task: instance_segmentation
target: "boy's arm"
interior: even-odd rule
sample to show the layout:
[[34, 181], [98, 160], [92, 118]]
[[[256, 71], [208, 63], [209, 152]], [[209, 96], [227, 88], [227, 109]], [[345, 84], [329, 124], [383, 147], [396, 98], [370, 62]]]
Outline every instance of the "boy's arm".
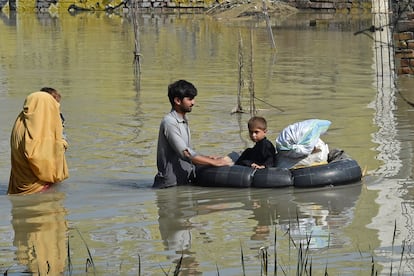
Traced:
[[252, 149], [251, 148], [247, 148], [240, 156], [235, 163], [237, 165], [245, 166], [249, 166], [250, 167], [253, 163], [252, 159], [251, 161], [250, 159], [250, 155], [252, 151]]
[[266, 147], [265, 156], [265, 160], [264, 165], [266, 168], [269, 167], [274, 167], [276, 159], [276, 150], [272, 143], [269, 140]]

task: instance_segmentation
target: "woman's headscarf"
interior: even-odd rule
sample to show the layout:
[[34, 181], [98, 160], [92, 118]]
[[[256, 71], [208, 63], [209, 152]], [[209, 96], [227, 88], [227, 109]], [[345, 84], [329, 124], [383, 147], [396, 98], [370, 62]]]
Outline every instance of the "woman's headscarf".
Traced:
[[35, 92], [27, 96], [23, 107], [23, 111], [19, 114], [16, 120], [12, 131], [10, 140], [11, 150], [11, 171], [8, 192], [10, 194], [27, 194], [39, 192], [51, 185], [62, 181], [69, 177], [65, 155], [65, 151], [67, 144], [62, 136], [63, 128], [60, 116], [60, 104], [49, 94], [45, 92]]

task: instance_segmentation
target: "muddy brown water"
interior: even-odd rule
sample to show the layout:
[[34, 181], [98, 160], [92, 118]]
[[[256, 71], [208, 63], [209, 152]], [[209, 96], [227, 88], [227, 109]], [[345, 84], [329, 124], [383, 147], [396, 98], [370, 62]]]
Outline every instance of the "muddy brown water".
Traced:
[[[317, 26], [308, 26], [313, 15], [297, 15], [272, 19], [276, 50], [272, 49], [264, 22], [229, 22], [200, 15], [160, 16], [139, 16], [142, 61], [141, 74], [138, 78], [133, 66], [134, 34], [130, 20], [124, 16], [87, 13], [74, 16], [60, 14], [55, 16], [24, 14], [13, 17], [2, 15], [0, 23], [0, 232], [0, 271], [16, 275], [27, 270], [45, 272], [45, 262], [54, 274], [64, 270], [78, 276], [93, 271], [98, 275], [158, 275], [171, 274], [182, 256], [182, 275], [243, 275], [243, 261], [246, 275], [260, 275], [263, 252], [268, 252], [269, 271], [273, 271], [276, 262], [277, 273], [296, 274], [299, 247], [305, 245], [314, 275], [327, 271], [332, 275], [368, 275], [373, 267], [380, 274], [395, 271], [408, 273], [413, 270], [411, 260], [400, 256], [411, 256], [412, 214], [413, 107], [400, 96], [412, 88], [410, 80], [391, 82], [394, 76], [383, 68], [388, 59], [378, 64], [378, 44], [368, 36], [353, 33], [372, 24], [370, 17], [344, 16], [315, 21]], [[269, 130], [268, 137], [273, 142], [279, 131], [290, 123], [311, 118], [329, 119], [333, 123], [323, 139], [332, 147], [339, 147], [355, 158], [367, 173], [362, 182], [346, 186], [315, 189], [240, 189], [181, 187], [159, 190], [151, 189], [155, 166], [156, 142], [160, 119], [170, 108], [166, 95], [168, 83], [182, 78], [193, 82], [199, 90], [194, 111], [189, 115], [195, 149], [201, 153], [224, 154], [250, 146], [246, 125], [249, 115], [249, 80], [253, 80], [258, 114], [267, 117]], [[6, 195], [10, 165], [9, 135], [14, 120], [21, 108], [26, 95], [43, 86], [53, 86], [62, 93], [62, 111], [66, 119], [66, 131], [70, 144], [67, 156], [71, 177], [48, 193], [14, 198]], [[239, 44], [242, 39], [244, 86], [242, 90], [242, 105], [246, 113], [230, 114], [237, 103]], [[407, 246], [402, 254], [401, 244]]]

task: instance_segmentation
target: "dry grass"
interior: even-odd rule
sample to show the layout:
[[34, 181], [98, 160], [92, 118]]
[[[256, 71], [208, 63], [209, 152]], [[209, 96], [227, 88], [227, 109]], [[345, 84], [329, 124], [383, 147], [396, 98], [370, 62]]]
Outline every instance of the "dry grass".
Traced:
[[[238, 0], [234, 1], [225, 1], [206, 12], [213, 16], [217, 19], [224, 20], [250, 20], [253, 18], [264, 18], [263, 9], [263, 0], [254, 0], [250, 1], [242, 0]], [[288, 16], [297, 12], [297, 9], [283, 2], [278, 1], [274, 1], [264, 0], [267, 8], [267, 12], [270, 17], [276, 16], [281, 17]]]

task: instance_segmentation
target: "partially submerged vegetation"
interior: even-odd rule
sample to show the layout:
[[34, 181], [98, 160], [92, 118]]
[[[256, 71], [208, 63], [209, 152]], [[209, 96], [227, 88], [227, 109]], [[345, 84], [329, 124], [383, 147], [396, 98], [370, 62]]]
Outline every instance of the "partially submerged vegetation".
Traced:
[[[257, 275], [263, 276], [274, 275], [297, 275], [295, 276], [318, 274], [329, 275], [330, 270], [327, 259], [325, 265], [321, 266], [320, 259], [318, 265], [314, 264], [312, 253], [314, 252], [311, 245], [314, 238], [312, 233], [302, 233], [298, 236], [292, 234], [290, 228], [283, 234], [283, 243], [277, 235], [277, 224], [274, 224], [274, 231], [273, 242], [272, 246], [263, 246], [259, 248], [256, 257], [258, 263], [256, 266], [258, 271]], [[404, 269], [402, 265], [407, 253], [403, 243], [400, 252], [395, 251], [395, 239], [397, 228], [395, 222], [394, 227], [390, 260], [388, 268], [391, 275], [397, 274], [400, 275]], [[106, 274], [105, 270], [98, 267], [96, 267], [91, 250], [79, 230], [75, 228], [71, 228], [69, 232], [74, 231], [78, 234], [87, 251], [84, 267], [84, 272], [88, 275], [99, 275]], [[376, 259], [373, 253], [363, 252], [359, 250], [360, 257], [363, 264], [367, 264], [363, 268], [364, 275], [383, 275], [381, 266]], [[181, 256], [168, 267], [159, 266], [164, 276], [172, 275], [176, 276], [183, 275], [187, 275], [188, 269], [183, 265], [185, 257], [182, 251]], [[74, 269], [71, 256], [70, 235], [68, 235], [67, 246], [67, 265], [63, 275], [79, 275], [82, 269], [78, 267]], [[246, 260], [252, 258], [246, 256], [241, 243], [240, 246], [240, 275], [244, 276], [248, 274], [246, 267]], [[136, 275], [146, 275], [147, 272], [143, 271], [142, 264], [141, 255], [138, 253]], [[19, 271], [13, 271], [14, 264], [0, 272], [4, 275], [19, 273]], [[327, 241], [327, 245], [324, 249], [327, 253], [330, 249], [330, 235], [328, 234]], [[41, 275], [36, 271], [20, 271], [24, 274], [32, 274]], [[281, 257], [280, 251], [288, 254], [288, 259]], [[216, 263], [217, 275], [220, 275], [220, 268]], [[288, 248], [280, 248], [282, 243], [287, 245]], [[393, 263], [392, 259], [399, 259], [399, 263]], [[121, 264], [118, 272], [121, 273]], [[53, 264], [53, 260], [47, 264]], [[299, 217], [296, 222], [299, 224]], [[37, 248], [33, 248], [34, 253]]]
[[265, 19], [266, 15], [264, 12], [263, 7], [265, 7], [267, 12], [268, 16], [273, 17], [273, 16], [284, 17], [297, 13], [299, 10], [284, 2], [279, 1], [259, 0], [237, 0], [235, 1], [225, 1], [217, 5], [206, 11], [206, 14], [213, 15], [216, 19], [229, 20], [240, 20], [261, 19]]

